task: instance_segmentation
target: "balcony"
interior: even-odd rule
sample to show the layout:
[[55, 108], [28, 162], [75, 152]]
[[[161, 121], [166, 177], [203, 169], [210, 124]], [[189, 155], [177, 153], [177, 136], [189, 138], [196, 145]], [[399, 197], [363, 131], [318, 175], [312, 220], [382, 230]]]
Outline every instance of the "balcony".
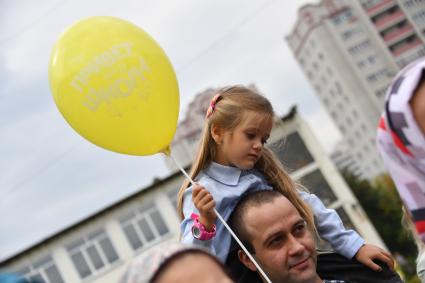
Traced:
[[425, 56], [425, 46], [419, 46], [417, 47], [412, 49], [405, 53], [404, 52], [402, 56], [397, 57], [396, 62], [399, 67], [402, 68], [417, 59]]
[[375, 22], [374, 23], [378, 30], [382, 30], [389, 27], [390, 26], [398, 23], [406, 19], [406, 17], [404, 13], [400, 10], [397, 11], [397, 12], [387, 15], [385, 15], [380, 18]]
[[378, 14], [383, 11], [384, 11], [389, 8], [394, 6], [397, 3], [393, 0], [383, 0], [377, 4], [367, 9], [367, 15], [368, 13], [369, 17], [373, 17], [373, 16]]
[[397, 48], [393, 50], [392, 49], [392, 54], [396, 57], [397, 57], [418, 47], [423, 45], [422, 41], [420, 39], [416, 38], [415, 40], [409, 43], [404, 44]]
[[386, 45], [391, 45], [400, 40], [407, 37], [413, 33], [414, 31], [413, 27], [409, 25], [405, 25], [404, 27], [397, 29], [388, 33], [384, 36], [383, 35], [383, 40], [388, 44]]

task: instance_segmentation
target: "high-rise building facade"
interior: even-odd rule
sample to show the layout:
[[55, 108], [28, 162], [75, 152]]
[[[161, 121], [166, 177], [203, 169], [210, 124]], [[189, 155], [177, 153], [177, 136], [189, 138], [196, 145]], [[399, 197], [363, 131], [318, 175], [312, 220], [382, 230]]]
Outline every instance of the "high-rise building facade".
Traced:
[[384, 100], [387, 87], [399, 69], [415, 59], [425, 55], [425, 1], [389, 0], [362, 0], [358, 1], [338, 0], [324, 0], [317, 4], [304, 6], [300, 9], [296, 25], [286, 39], [295, 57], [318, 96], [342, 134], [344, 142], [349, 145], [350, 154], [361, 169], [361, 176], [370, 179], [385, 171], [375, 144], [376, 126], [384, 106]]

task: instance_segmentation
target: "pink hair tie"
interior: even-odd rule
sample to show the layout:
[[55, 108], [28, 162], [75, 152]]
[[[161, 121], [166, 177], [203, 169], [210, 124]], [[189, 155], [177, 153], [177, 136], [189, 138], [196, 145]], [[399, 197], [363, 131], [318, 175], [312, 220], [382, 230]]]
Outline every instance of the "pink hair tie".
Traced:
[[210, 103], [210, 105], [208, 109], [206, 114], [206, 118], [209, 118], [211, 116], [215, 109], [216, 105], [219, 100], [220, 98], [221, 100], [221, 94], [215, 94]]

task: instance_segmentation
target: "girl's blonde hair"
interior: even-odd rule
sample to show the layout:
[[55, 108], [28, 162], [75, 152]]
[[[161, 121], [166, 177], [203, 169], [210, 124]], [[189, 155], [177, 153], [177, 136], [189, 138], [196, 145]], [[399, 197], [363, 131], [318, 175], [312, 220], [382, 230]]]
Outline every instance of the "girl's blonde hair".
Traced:
[[[217, 150], [216, 144], [211, 135], [211, 127], [213, 125], [226, 130], [232, 130], [236, 128], [243, 119], [245, 111], [252, 111], [256, 113], [263, 114], [265, 118], [273, 119], [274, 113], [271, 103], [263, 96], [251, 89], [243, 86], [232, 86], [221, 89], [217, 92], [218, 98], [214, 104], [213, 113], [206, 119], [198, 150], [193, 162], [189, 176], [193, 179], [204, 169], [210, 165], [214, 158]], [[286, 196], [291, 203], [301, 212], [301, 216], [307, 221], [309, 225], [314, 225], [313, 213], [310, 208], [299, 196], [297, 192], [295, 183], [284, 169], [280, 162], [268, 148], [264, 147], [261, 156], [254, 167], [261, 172], [265, 177], [269, 185]], [[184, 192], [190, 184], [190, 180], [186, 179], [180, 189], [178, 195], [177, 208], [180, 218], [184, 218], [182, 209], [183, 205], [183, 196]]]

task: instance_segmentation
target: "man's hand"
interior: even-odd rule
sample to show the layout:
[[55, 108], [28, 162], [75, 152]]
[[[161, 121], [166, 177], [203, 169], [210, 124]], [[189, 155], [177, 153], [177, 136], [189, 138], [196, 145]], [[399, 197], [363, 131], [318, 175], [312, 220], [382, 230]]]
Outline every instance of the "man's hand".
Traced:
[[204, 187], [199, 185], [194, 185], [192, 192], [192, 199], [195, 206], [200, 212], [199, 222], [204, 225], [207, 231], [211, 231], [216, 220], [216, 215], [214, 211], [215, 202], [211, 194]]
[[381, 261], [388, 265], [388, 267], [392, 270], [394, 270], [394, 260], [390, 254], [382, 249], [373, 245], [368, 244], [364, 244], [358, 251], [355, 256], [358, 261], [375, 271], [382, 271], [382, 268], [377, 264], [372, 261], [376, 259]]

